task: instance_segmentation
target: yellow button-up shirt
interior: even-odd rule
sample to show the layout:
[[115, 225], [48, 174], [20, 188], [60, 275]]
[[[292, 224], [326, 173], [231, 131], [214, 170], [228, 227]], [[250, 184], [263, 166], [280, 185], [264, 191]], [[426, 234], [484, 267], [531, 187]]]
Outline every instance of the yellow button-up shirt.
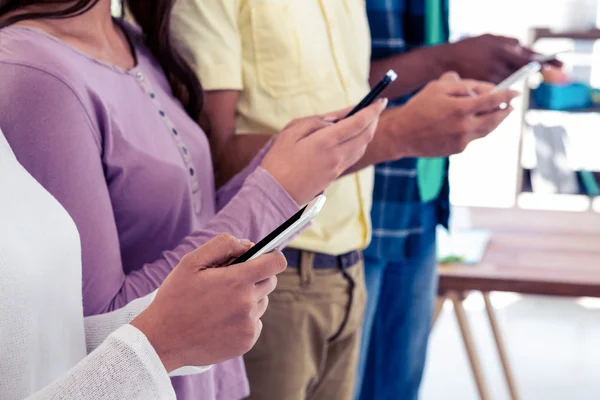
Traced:
[[[324, 113], [358, 103], [369, 90], [368, 78], [370, 59], [370, 36], [364, 0], [176, 0], [170, 27], [176, 44], [199, 76], [205, 90], [239, 90], [241, 94], [237, 109], [236, 126], [238, 134], [276, 134], [293, 118]], [[328, 201], [310, 228], [296, 239], [290, 246], [296, 248], [335, 255], [365, 248], [370, 240], [370, 211], [372, 200], [373, 168], [367, 168], [357, 173], [346, 176], [331, 184], [325, 192]]]

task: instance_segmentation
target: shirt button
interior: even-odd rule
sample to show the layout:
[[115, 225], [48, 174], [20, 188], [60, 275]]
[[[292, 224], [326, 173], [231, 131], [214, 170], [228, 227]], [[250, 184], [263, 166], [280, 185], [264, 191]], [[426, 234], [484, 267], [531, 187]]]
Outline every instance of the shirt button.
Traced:
[[182, 149], [183, 153], [187, 155], [188, 151], [189, 150], [185, 147], [182, 147]]
[[149, 94], [152, 99], [156, 98], [155, 97], [155, 93], [152, 92]]
[[189, 170], [190, 176], [194, 176], [195, 172], [193, 168], [189, 168]]
[[144, 76], [142, 72], [137, 72], [136, 75], [136, 79], [140, 82], [142, 82], [144, 80]]
[[159, 113], [161, 117], [165, 117], [165, 112], [163, 110], [159, 110]]
[[178, 135], [178, 131], [174, 128], [173, 127], [172, 131], [174, 135]]

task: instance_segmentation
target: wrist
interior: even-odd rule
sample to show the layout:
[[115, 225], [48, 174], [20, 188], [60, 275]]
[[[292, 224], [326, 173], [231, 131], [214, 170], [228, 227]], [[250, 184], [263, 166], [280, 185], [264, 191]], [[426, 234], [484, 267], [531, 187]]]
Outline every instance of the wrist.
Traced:
[[272, 164], [270, 158], [265, 158], [261, 164], [260, 167], [266, 171], [287, 194], [297, 205], [306, 204], [310, 199], [306, 202], [306, 197], [303, 192], [301, 183], [296, 174], [290, 174], [288, 170], [285, 167]]
[[384, 153], [384, 157], [386, 161], [391, 161], [400, 159], [406, 157], [409, 152], [407, 149], [407, 144], [403, 137], [406, 137], [407, 129], [407, 123], [403, 111], [404, 106], [388, 109], [382, 115], [379, 122], [377, 135], [387, 138], [384, 144], [381, 148]]
[[449, 71], [453, 71], [457, 72], [458, 66], [455, 61], [454, 51], [453, 48], [453, 44], [449, 43], [445, 43], [428, 48], [432, 51], [431, 58], [435, 63], [439, 70], [438, 73], [438, 77], [444, 73]]
[[173, 349], [171, 349], [169, 344], [171, 341], [167, 340], [163, 340], [164, 335], [162, 335], [157, 327], [162, 325], [159, 323], [154, 323], [152, 318], [147, 318], [146, 311], [145, 311], [129, 323], [145, 335], [148, 341], [154, 349], [161, 361], [167, 373], [169, 373], [183, 366]]

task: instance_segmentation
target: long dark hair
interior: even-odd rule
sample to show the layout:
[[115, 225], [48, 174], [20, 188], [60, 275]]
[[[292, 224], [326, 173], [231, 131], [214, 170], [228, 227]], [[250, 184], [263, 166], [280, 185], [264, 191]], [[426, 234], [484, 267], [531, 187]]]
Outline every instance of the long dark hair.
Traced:
[[[195, 120], [199, 119], [202, 107], [203, 95], [202, 87], [196, 75], [176, 49], [171, 45], [170, 24], [171, 11], [175, 0], [130, 0], [122, 1], [122, 5], [127, 7], [132, 16], [144, 33], [147, 45], [164, 70], [175, 96], [179, 99], [189, 115]], [[81, 15], [95, 6], [99, 0], [0, 0], [0, 29], [20, 21], [45, 18], [61, 19]], [[40, 5], [49, 6], [47, 10], [27, 11], [26, 7]]]

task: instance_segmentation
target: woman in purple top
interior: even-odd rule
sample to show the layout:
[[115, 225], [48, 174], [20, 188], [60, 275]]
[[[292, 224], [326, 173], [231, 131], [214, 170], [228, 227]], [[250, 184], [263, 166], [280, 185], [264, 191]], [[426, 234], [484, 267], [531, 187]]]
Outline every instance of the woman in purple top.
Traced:
[[[216, 193], [208, 140], [195, 122], [200, 116], [202, 88], [189, 68], [169, 44], [169, 14], [173, 0], [129, 0], [127, 5], [144, 33], [110, 17], [110, 0], [22, 1], [0, 0], [0, 124], [20, 163], [69, 210], [80, 232], [83, 251], [83, 294], [85, 315], [93, 315], [113, 310], [155, 290], [183, 256], [221, 231], [257, 242], [360, 158], [372, 136], [385, 101], [375, 104], [352, 118], [333, 124], [343, 111], [326, 116], [306, 118], [292, 123], [241, 173]], [[179, 399], [241, 399], [250, 393], [241, 358], [221, 363], [201, 376], [173, 378]], [[217, 313], [227, 305], [215, 304], [205, 311]]]

